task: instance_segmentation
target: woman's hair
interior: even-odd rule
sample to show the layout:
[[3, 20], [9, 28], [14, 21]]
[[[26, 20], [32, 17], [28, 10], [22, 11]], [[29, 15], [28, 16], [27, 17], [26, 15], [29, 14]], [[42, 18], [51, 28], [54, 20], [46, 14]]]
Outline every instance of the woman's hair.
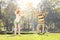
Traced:
[[18, 9], [16, 9], [16, 14], [19, 14], [20, 17], [20, 10]]
[[20, 12], [20, 10], [17, 10], [17, 14], [21, 13]]

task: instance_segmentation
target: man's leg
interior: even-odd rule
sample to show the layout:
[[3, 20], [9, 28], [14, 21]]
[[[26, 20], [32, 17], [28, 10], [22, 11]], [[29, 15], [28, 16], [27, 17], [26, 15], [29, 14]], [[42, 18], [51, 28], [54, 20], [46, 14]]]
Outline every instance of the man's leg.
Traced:
[[44, 24], [42, 24], [42, 33], [44, 33]]
[[37, 33], [41, 32], [40, 31], [40, 24], [38, 24], [37, 27]]

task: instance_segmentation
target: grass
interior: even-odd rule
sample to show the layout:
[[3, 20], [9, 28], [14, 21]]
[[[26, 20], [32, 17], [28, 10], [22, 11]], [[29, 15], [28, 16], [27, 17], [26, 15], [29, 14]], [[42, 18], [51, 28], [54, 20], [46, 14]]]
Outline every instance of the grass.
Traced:
[[13, 36], [13, 34], [3, 34], [1, 35], [0, 33], [0, 40], [60, 40], [60, 33], [47, 33], [43, 35], [33, 34], [22, 34], [20, 35], [22, 36], [18, 35]]

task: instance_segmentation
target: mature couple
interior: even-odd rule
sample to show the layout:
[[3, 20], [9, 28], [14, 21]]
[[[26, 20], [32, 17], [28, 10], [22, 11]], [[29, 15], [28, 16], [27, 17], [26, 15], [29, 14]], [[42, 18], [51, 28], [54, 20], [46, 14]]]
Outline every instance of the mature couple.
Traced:
[[[20, 20], [21, 20], [21, 11], [19, 10], [19, 8], [16, 9], [15, 14], [16, 16], [15, 20], [14, 20], [14, 33], [16, 35], [18, 29], [18, 34], [20, 34], [20, 29], [22, 28], [20, 27], [21, 25], [20, 25]], [[40, 31], [41, 26], [42, 26], [42, 33], [44, 33], [44, 18], [46, 13], [46, 9], [42, 15], [42, 12], [40, 10], [38, 14], [38, 25], [37, 25], [37, 33], [39, 33]], [[40, 26], [40, 25], [42, 25]]]

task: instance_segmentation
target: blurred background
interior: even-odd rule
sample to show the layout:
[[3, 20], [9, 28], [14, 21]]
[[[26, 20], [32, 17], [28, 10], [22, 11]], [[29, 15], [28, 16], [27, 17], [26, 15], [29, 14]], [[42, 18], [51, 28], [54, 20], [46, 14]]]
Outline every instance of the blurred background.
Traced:
[[37, 16], [39, 15], [37, 15], [40, 9], [43, 13], [45, 8], [46, 10], [45, 23], [45, 25], [48, 31], [51, 32], [60, 32], [60, 0], [0, 0], [0, 31], [4, 31], [11, 32], [13, 31], [14, 24], [15, 14], [14, 13], [17, 7], [20, 8], [23, 15], [21, 19], [21, 31], [29, 31], [27, 32], [32, 31], [36, 31], [36, 27], [38, 23], [38, 21], [37, 23], [38, 19]]

